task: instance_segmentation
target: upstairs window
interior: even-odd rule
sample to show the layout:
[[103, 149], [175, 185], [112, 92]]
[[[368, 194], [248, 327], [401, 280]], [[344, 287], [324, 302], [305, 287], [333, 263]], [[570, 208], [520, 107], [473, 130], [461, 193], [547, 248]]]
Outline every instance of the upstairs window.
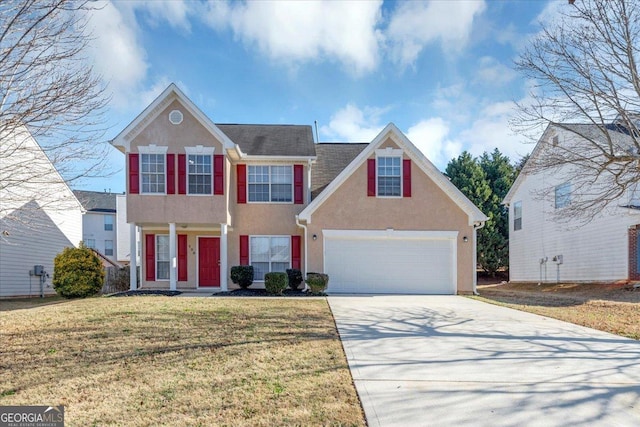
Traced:
[[394, 157], [377, 157], [377, 195], [380, 196], [399, 197], [402, 195], [401, 190], [401, 181], [402, 177], [401, 172], [401, 157], [392, 156]]
[[94, 249], [96, 248], [95, 239], [84, 239], [84, 245], [88, 248]]
[[274, 166], [248, 165], [248, 196], [249, 202], [292, 202], [293, 198], [293, 191], [292, 166]]
[[513, 207], [514, 223], [514, 231], [521, 230], [522, 228], [522, 201], [519, 201], [514, 203]]
[[142, 193], [153, 194], [165, 194], [165, 181], [166, 183], [165, 173], [166, 169], [165, 164], [165, 154], [141, 154], [141, 173]]
[[188, 194], [201, 194], [208, 195], [212, 194], [212, 156], [210, 155], [189, 154], [187, 159], [188, 165]]
[[559, 209], [569, 205], [571, 201], [571, 186], [570, 182], [566, 182], [555, 187], [555, 209]]
[[104, 230], [107, 231], [113, 231], [113, 219], [114, 219], [112, 215], [104, 215]]

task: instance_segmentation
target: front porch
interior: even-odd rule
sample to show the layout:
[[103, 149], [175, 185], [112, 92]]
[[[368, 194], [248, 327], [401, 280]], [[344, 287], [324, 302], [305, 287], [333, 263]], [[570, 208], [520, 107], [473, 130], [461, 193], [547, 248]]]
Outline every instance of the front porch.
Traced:
[[[185, 292], [215, 292], [228, 291], [227, 224], [182, 224], [178, 223], [158, 224], [140, 224], [132, 223], [131, 228], [131, 253], [139, 256], [131, 256], [131, 272], [130, 289], [135, 290], [138, 279], [136, 267], [140, 266], [140, 289], [160, 289], [177, 290]], [[135, 242], [140, 241], [140, 248]]]

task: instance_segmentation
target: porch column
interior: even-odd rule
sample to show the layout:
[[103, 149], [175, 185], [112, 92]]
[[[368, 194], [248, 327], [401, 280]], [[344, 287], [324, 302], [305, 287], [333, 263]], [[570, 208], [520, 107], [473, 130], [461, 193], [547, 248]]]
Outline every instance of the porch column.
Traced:
[[130, 290], [137, 290], [137, 265], [138, 267], [137, 258], [137, 228], [135, 223], [130, 223]]
[[176, 230], [176, 223], [169, 223], [169, 255], [170, 267], [169, 274], [170, 290], [177, 290], [177, 268], [176, 243], [177, 239]]
[[227, 224], [221, 224], [220, 239], [220, 281], [221, 291], [227, 291], [228, 289], [227, 266], [228, 262], [227, 257], [228, 253], [227, 246]]

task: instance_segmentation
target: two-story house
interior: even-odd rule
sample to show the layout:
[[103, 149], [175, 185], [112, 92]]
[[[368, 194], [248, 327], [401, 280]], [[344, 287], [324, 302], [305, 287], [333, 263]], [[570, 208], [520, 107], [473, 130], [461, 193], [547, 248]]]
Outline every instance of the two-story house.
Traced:
[[[476, 231], [487, 218], [391, 123], [369, 144], [315, 144], [310, 126], [216, 124], [172, 84], [111, 142], [127, 156], [127, 221], [141, 243], [141, 287], [150, 288], [226, 290], [233, 286], [229, 281], [231, 265], [253, 265], [256, 285], [260, 286], [266, 272], [296, 268], [304, 272], [324, 272], [330, 275], [329, 292], [405, 293], [468, 294], [475, 290], [475, 265]], [[135, 253], [135, 239], [131, 239], [130, 253]]]
[[[588, 191], [577, 191], [575, 165], [567, 164], [551, 169], [532, 168], [530, 163], [554, 150], [571, 149], [585, 142], [580, 135], [587, 135], [593, 141], [602, 140], [602, 145], [606, 146], [606, 138], [598, 126], [591, 124], [562, 124], [561, 126], [549, 125], [539, 140], [522, 172], [515, 181], [503, 202], [509, 209], [509, 250], [510, 282], [585, 282], [629, 280], [640, 280], [639, 240], [640, 236], [640, 200], [631, 192], [611, 201], [606, 208], [585, 223], [574, 216], [566, 213], [570, 205], [589, 197]], [[610, 138], [623, 147], [628, 143], [629, 138], [622, 128], [611, 125]]]
[[[82, 233], [84, 245], [97, 251], [112, 262], [117, 263], [117, 232], [116, 209], [116, 194], [106, 191], [102, 192], [79, 190], [74, 190], [73, 192], [82, 205], [84, 209]], [[128, 233], [129, 229], [127, 226], [126, 230]]]

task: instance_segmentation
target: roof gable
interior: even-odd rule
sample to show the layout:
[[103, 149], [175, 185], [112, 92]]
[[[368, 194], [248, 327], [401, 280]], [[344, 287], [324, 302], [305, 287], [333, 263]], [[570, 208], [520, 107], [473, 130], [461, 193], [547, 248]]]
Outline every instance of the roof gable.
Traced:
[[184, 107], [191, 114], [217, 139], [222, 142], [225, 149], [240, 151], [239, 147], [230, 140], [227, 135], [220, 130], [175, 84], [171, 83], [166, 89], [111, 141], [111, 144], [118, 148], [121, 152], [129, 152], [131, 141], [169, 105], [175, 100], [178, 100]]
[[413, 160], [430, 179], [468, 215], [470, 225], [488, 220], [486, 216], [450, 182], [424, 155], [393, 123], [389, 123], [376, 137], [373, 141], [364, 148], [327, 186], [299, 215], [299, 218], [310, 223], [313, 212], [323, 204], [335, 191], [342, 184], [389, 138], [396, 144], [404, 150], [406, 155]]

